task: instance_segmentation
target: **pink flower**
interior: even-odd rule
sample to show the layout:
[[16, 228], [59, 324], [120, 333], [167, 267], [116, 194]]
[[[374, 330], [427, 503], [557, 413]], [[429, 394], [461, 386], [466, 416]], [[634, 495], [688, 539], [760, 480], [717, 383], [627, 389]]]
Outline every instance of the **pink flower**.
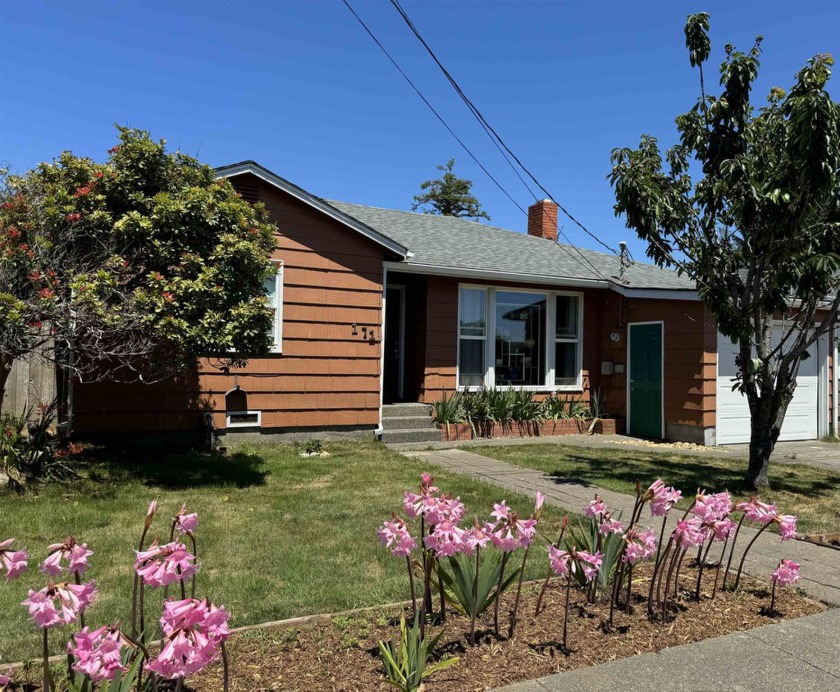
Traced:
[[0, 673], [0, 687], [4, 687], [12, 683], [11, 676], [11, 669], [7, 669], [6, 673]]
[[716, 521], [711, 524], [710, 528], [714, 536], [714, 540], [722, 542], [726, 540], [736, 528], [737, 524], [729, 518], [725, 518], [720, 520]]
[[634, 527], [623, 537], [627, 544], [622, 559], [625, 563], [632, 564], [648, 559], [655, 553], [657, 541], [655, 532], [649, 529], [645, 530], [640, 530]]
[[510, 513], [510, 508], [506, 506], [506, 501], [502, 500], [501, 503], [494, 504], [494, 509], [491, 513], [491, 517], [492, 517], [498, 521], [506, 520]]
[[189, 553], [185, 545], [176, 541], [159, 547], [156, 542], [146, 551], [136, 551], [137, 558], [135, 564], [135, 570], [147, 585], [154, 588], [165, 586], [180, 581], [185, 581], [195, 575], [197, 568], [195, 561], [195, 556]]
[[176, 529], [183, 534], [192, 534], [195, 530], [198, 524], [198, 517], [197, 513], [186, 513], [186, 504], [183, 504], [176, 518]]
[[799, 578], [800, 564], [788, 559], [782, 559], [777, 567], [773, 572], [771, 576], [772, 581], [782, 586], [794, 584]]
[[682, 497], [682, 493], [672, 487], [666, 487], [664, 483], [661, 479], [657, 479], [647, 490], [642, 498], [650, 503], [651, 516], [663, 516], [667, 515], [673, 505], [677, 503]]
[[775, 505], [760, 502], [755, 496], [748, 501], [737, 504], [736, 509], [743, 512], [748, 520], [765, 525], [771, 522], [777, 513], [777, 509]]
[[706, 537], [702, 527], [701, 521], [697, 516], [690, 519], [682, 519], [678, 521], [677, 526], [673, 533], [674, 540], [681, 547], [686, 550], [700, 545], [705, 542]]
[[460, 502], [460, 498], [452, 498], [451, 495], [444, 495], [431, 501], [425, 513], [426, 522], [430, 527], [442, 522], [457, 523], [461, 521], [465, 513], [465, 506]]
[[217, 658], [219, 653], [219, 645], [229, 637], [228, 621], [230, 616], [224, 608], [214, 606], [205, 599], [186, 599], [181, 601], [169, 600], [164, 603], [164, 611], [161, 623], [164, 634], [164, 643], [159, 655], [147, 665], [148, 669], [167, 679], [182, 678], [195, 673]]
[[695, 504], [693, 510], [693, 514], [698, 517], [706, 524], [711, 524], [725, 517], [732, 511], [733, 505], [732, 499], [728, 491], [709, 495], [704, 493], [699, 493], [696, 498]]
[[498, 520], [492, 527], [492, 535], [491, 539], [495, 547], [505, 552], [511, 552], [520, 547], [524, 547], [530, 544], [536, 532], [537, 519], [521, 520], [517, 513], [510, 510], [504, 502], [494, 506], [494, 511], [490, 515]]
[[387, 521], [377, 530], [377, 534], [382, 545], [391, 549], [392, 555], [399, 557], [408, 557], [412, 549], [416, 548], [416, 540], [410, 536], [408, 529], [403, 521], [395, 516], [391, 522]]
[[485, 548], [492, 539], [491, 533], [494, 527], [491, 523], [486, 523], [482, 526], [476, 520], [475, 527], [465, 531], [462, 538], [463, 548], [463, 552], [468, 555], [473, 555], [476, 548]]
[[783, 541], [797, 537], [796, 527], [797, 517], [793, 515], [777, 515], [772, 518], [778, 524], [782, 542]]
[[541, 510], [544, 504], [546, 496], [541, 492], [537, 490], [535, 498], [535, 513]]
[[68, 583], [52, 584], [37, 592], [29, 589], [28, 598], [21, 603], [28, 607], [31, 619], [38, 627], [47, 628], [57, 625], [68, 624], [76, 620], [79, 614], [84, 612], [95, 596], [95, 586], [93, 581], [80, 585]]
[[[94, 552], [87, 549], [87, 544], [78, 544], [72, 535], [68, 537], [63, 544], [53, 544], [48, 547], [48, 556], [40, 566], [42, 572], [51, 576], [58, 576], [63, 570], [73, 574], [83, 575], [88, 565], [88, 559]], [[65, 559], [69, 563], [65, 566], [61, 564]]]
[[581, 570], [587, 582], [591, 582], [597, 575], [602, 563], [603, 555], [599, 553], [592, 554], [586, 551], [573, 548], [569, 551], [557, 548], [552, 545], [549, 549], [549, 560], [551, 568], [557, 575], [566, 575], [575, 574]]
[[122, 661], [122, 650], [124, 646], [132, 646], [128, 640], [124, 637], [116, 626], [104, 626], [92, 632], [87, 626], [73, 636], [74, 643], [68, 643], [68, 651], [75, 659], [72, 665], [72, 669], [87, 676], [95, 683], [113, 679], [117, 673], [127, 670]]
[[549, 548], [549, 560], [550, 566], [556, 575], [568, 575], [571, 558], [571, 554], [567, 551], [551, 545]]
[[453, 556], [457, 553], [465, 551], [464, 540], [464, 536], [465, 532], [454, 523], [449, 521], [444, 521], [435, 525], [431, 533], [423, 538], [424, 543], [428, 549], [435, 553], [439, 557], [449, 557]]
[[439, 492], [439, 488], [433, 485], [434, 479], [429, 473], [423, 473], [421, 477], [420, 491], [418, 495], [407, 490], [404, 494], [403, 506], [408, 516], [412, 518], [418, 517], [425, 514], [428, 509], [434, 502], [434, 495]]
[[598, 530], [600, 534], [605, 536], [611, 533], [614, 534], [621, 534], [624, 530], [624, 524], [620, 521], [612, 519], [611, 515], [606, 515], [603, 522], [600, 525]]
[[28, 553], [24, 550], [14, 551], [10, 549], [15, 540], [14, 537], [0, 542], [0, 568], [6, 572], [5, 579], [7, 582], [16, 579], [27, 569], [28, 563]]
[[597, 515], [602, 515], [607, 513], [607, 507], [603, 500], [596, 494], [594, 500], [590, 501], [583, 509], [583, 514], [587, 517], [594, 517]]

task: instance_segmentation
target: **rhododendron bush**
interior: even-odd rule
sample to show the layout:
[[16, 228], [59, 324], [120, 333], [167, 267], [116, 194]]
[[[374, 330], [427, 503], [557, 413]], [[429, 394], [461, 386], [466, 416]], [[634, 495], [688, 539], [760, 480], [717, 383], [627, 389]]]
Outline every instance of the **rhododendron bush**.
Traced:
[[[47, 583], [41, 588], [30, 588], [22, 605], [28, 608], [31, 622], [41, 631], [43, 663], [43, 691], [56, 691], [50, 672], [48, 658], [51, 633], [58, 627], [73, 627], [67, 647], [69, 689], [74, 692], [106, 691], [157, 690], [159, 680], [183, 680], [221, 657], [223, 664], [224, 689], [228, 690], [229, 676], [225, 643], [229, 636], [229, 612], [205, 598], [196, 598], [196, 578], [198, 569], [195, 532], [199, 517], [183, 506], [172, 519], [166, 544], [158, 538], [145, 545], [158, 509], [154, 500], [148, 508], [133, 563], [134, 581], [131, 598], [131, 628], [124, 628], [118, 623], [103, 624], [93, 629], [85, 623], [88, 611], [95, 608], [97, 589], [95, 579], [87, 579], [88, 568], [95, 567], [95, 552], [72, 536], [47, 547], [46, 556], [38, 568]], [[0, 542], [0, 571], [8, 581], [20, 578], [27, 572], [32, 559], [28, 551], [17, 546], [14, 537]], [[154, 620], [146, 620], [145, 589], [171, 588], [179, 593], [175, 596], [165, 595], [160, 619], [160, 641], [151, 646], [158, 630]], [[12, 672], [0, 672], [0, 690], [10, 684]]]
[[[545, 497], [538, 492], [533, 509], [525, 516], [503, 501], [494, 505], [489, 517], [471, 516], [460, 499], [442, 491], [425, 472], [417, 491], [405, 491], [402, 516], [396, 513], [377, 530], [381, 544], [405, 562], [414, 617], [421, 631], [428, 622], [445, 623], [448, 607], [470, 618], [469, 643], [477, 645], [476, 622], [492, 605], [494, 636], [500, 637], [500, 603], [507, 588], [517, 584], [516, 595], [508, 614], [507, 637], [514, 637], [526, 564], [533, 549], [547, 565], [533, 617], [541, 616], [543, 597], [551, 579], [560, 577], [565, 594], [562, 621], [562, 648], [568, 652], [569, 595], [572, 588], [582, 589], [587, 602], [610, 604], [602, 629], [612, 631], [617, 609], [632, 615], [634, 601], [643, 602], [645, 593], [634, 594], [634, 569], [646, 562], [647, 617], [654, 622], [668, 623], [676, 616], [680, 599], [716, 599], [719, 588], [738, 589], [746, 557], [760, 534], [775, 524], [782, 542], [796, 536], [796, 517], [779, 513], [776, 507], [754, 498], [736, 505], [728, 492], [697, 491], [687, 510], [674, 509], [683, 498], [682, 493], [659, 479], [646, 489], [637, 483], [636, 499], [629, 517], [619, 516], [598, 495], [582, 509], [583, 518], [574, 526], [564, 517], [558, 538], [552, 543], [538, 531]], [[799, 564], [783, 558], [770, 578], [773, 585], [769, 613], [774, 615], [776, 587], [794, 584], [799, 577]], [[689, 561], [698, 573], [689, 590], [679, 578]], [[716, 572], [710, 595], [701, 593], [702, 577], [706, 569]], [[745, 548], [737, 542], [745, 523], [757, 527]], [[433, 592], [440, 596], [436, 607]], [[738, 569], [731, 570], [734, 558]]]

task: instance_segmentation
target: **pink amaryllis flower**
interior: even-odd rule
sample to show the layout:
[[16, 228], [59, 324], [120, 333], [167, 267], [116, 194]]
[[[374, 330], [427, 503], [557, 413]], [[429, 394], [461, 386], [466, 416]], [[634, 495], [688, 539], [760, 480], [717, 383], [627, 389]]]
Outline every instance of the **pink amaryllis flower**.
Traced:
[[433, 485], [435, 479], [428, 473], [421, 474], [421, 482], [419, 487], [420, 493], [413, 493], [405, 490], [403, 502], [404, 510], [409, 517], [414, 518], [424, 515], [436, 501], [435, 495], [439, 492], [439, 488]]
[[187, 505], [184, 503], [175, 519], [175, 526], [178, 531], [183, 534], [193, 534], [198, 524], [198, 513], [186, 513]]
[[504, 552], [511, 552], [517, 548], [529, 546], [536, 532], [537, 520], [532, 518], [523, 520], [503, 502], [494, 505], [494, 511], [490, 514], [498, 521], [493, 525], [491, 539], [494, 546]]
[[465, 507], [459, 498], [454, 498], [449, 494], [436, 498], [432, 498], [424, 514], [427, 523], [430, 527], [443, 522], [455, 523], [456, 524], [462, 520], [466, 511]]
[[196, 557], [189, 552], [184, 544], [176, 541], [163, 545], [159, 545], [155, 542], [145, 551], [136, 551], [135, 571], [143, 580], [145, 584], [153, 588], [164, 586], [180, 581], [185, 581], [197, 573]]
[[0, 542], [0, 571], [5, 571], [5, 581], [11, 581], [17, 578], [27, 569], [28, 563], [28, 553], [24, 550], [12, 550], [11, 547], [15, 540], [13, 537]]
[[655, 531], [650, 529], [644, 530], [633, 528], [623, 537], [627, 544], [622, 559], [625, 563], [632, 564], [645, 560], [653, 556], [656, 551], [657, 540]]
[[797, 517], [793, 515], [775, 515], [772, 520], [779, 526], [780, 537], [782, 541], [788, 540], [796, 537], [797, 533], [796, 527], [797, 521]]
[[682, 519], [677, 522], [677, 526], [673, 533], [673, 537], [676, 543], [682, 548], [687, 550], [700, 545], [705, 542], [706, 536], [699, 517], [693, 517], [689, 519]]
[[164, 603], [164, 612], [161, 620], [164, 636], [163, 644], [160, 654], [147, 665], [148, 669], [166, 679], [178, 679], [196, 673], [218, 657], [220, 646], [229, 636], [228, 621], [230, 616], [224, 608], [214, 606], [206, 599], [185, 599], [183, 600], [169, 600]]
[[94, 581], [79, 585], [70, 583], [50, 584], [40, 591], [29, 590], [28, 598], [21, 603], [28, 607], [31, 619], [39, 628], [48, 628], [58, 625], [68, 624], [75, 621], [79, 615], [84, 612], [93, 600], [96, 592]]
[[722, 542], [728, 539], [737, 528], [737, 524], [729, 518], [723, 518], [712, 523], [709, 526], [710, 531], [716, 541]]
[[423, 538], [425, 546], [430, 550], [438, 557], [450, 557], [460, 552], [466, 552], [466, 547], [464, 541], [464, 537], [465, 531], [456, 524], [450, 521], [444, 521], [435, 524], [431, 533]]
[[624, 524], [620, 521], [612, 519], [611, 515], [606, 514], [598, 529], [599, 533], [605, 536], [611, 534], [621, 534], [624, 530]]
[[674, 488], [665, 485], [661, 479], [657, 479], [646, 491], [642, 496], [645, 501], [649, 502], [650, 506], [651, 516], [663, 516], [667, 515], [673, 505], [677, 503], [682, 497], [682, 493]]
[[87, 548], [87, 544], [79, 544], [71, 534], [64, 542], [48, 546], [48, 557], [40, 564], [40, 571], [50, 576], [56, 577], [63, 571], [73, 574], [83, 575], [87, 569], [89, 557], [95, 553]]
[[125, 646], [132, 647], [134, 646], [122, 633], [116, 625], [100, 627], [92, 632], [87, 626], [73, 636], [73, 642], [68, 644], [68, 651], [74, 658], [72, 669], [85, 675], [95, 683], [114, 679], [117, 673], [126, 671], [127, 667], [122, 663], [122, 651]]
[[576, 575], [580, 570], [587, 582], [591, 582], [597, 575], [602, 563], [603, 556], [600, 552], [592, 553], [574, 548], [568, 551], [556, 547], [552, 545], [549, 549], [549, 561], [552, 571], [558, 575]]
[[731, 495], [726, 491], [713, 494], [707, 494], [703, 492], [698, 493], [696, 497], [695, 504], [692, 511], [694, 515], [700, 518], [705, 524], [711, 524], [728, 516], [732, 510], [733, 506]]
[[584, 507], [583, 512], [584, 516], [591, 518], [599, 515], [603, 515], [608, 512], [608, 508], [600, 496], [596, 494], [594, 499], [591, 501]]
[[10, 685], [12, 681], [11, 676], [11, 669], [7, 669], [5, 673], [0, 672], [0, 688], [5, 688], [5, 686]]
[[771, 579], [774, 583], [782, 586], [794, 584], [799, 578], [800, 564], [788, 559], [782, 559], [777, 567], [771, 575]]
[[402, 520], [398, 517], [394, 516], [392, 521], [387, 521], [377, 530], [377, 534], [382, 545], [391, 549], [392, 556], [400, 557], [408, 557], [412, 549], [416, 548], [416, 540], [410, 536], [408, 528]]
[[775, 505], [761, 502], [757, 497], [753, 497], [747, 502], [742, 502], [736, 505], [736, 509], [744, 513], [745, 517], [750, 521], [764, 525], [771, 522], [778, 512]]
[[489, 544], [492, 539], [493, 524], [486, 522], [483, 526], [476, 520], [474, 527], [463, 532], [462, 540], [462, 551], [467, 555], [472, 556], [477, 548], [484, 548]]

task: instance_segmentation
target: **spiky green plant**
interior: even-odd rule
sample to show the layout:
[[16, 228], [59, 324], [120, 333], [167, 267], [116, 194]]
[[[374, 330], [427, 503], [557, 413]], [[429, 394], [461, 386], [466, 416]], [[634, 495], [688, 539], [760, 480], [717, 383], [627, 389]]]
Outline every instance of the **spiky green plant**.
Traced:
[[456, 664], [461, 659], [458, 657], [447, 658], [431, 665], [427, 665], [444, 632], [442, 631], [433, 637], [421, 635], [419, 621], [416, 617], [410, 630], [403, 615], [400, 622], [400, 642], [395, 644], [393, 640], [386, 642], [379, 642], [379, 649], [385, 670], [387, 683], [404, 692], [415, 692], [421, 688], [424, 679], [434, 673]]

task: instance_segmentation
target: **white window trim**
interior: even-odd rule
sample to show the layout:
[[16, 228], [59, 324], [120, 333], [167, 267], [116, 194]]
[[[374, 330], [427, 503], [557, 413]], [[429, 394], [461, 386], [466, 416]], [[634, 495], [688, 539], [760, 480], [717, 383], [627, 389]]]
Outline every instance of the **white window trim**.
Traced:
[[269, 350], [272, 353], [282, 353], [283, 310], [283, 292], [284, 264], [282, 260], [273, 260], [276, 267], [274, 303], [272, 307], [275, 311], [273, 329], [272, 328], [273, 343]]
[[[261, 428], [261, 411], [253, 411], [249, 410], [247, 411], [230, 411], [226, 412], [226, 428]], [[231, 422], [231, 417], [239, 415], [256, 415], [257, 418], [256, 422]]]
[[[456, 328], [456, 391], [475, 391], [482, 387], [460, 385], [460, 339], [485, 340], [485, 366], [484, 387], [491, 388], [540, 392], [583, 392], [583, 372], [582, 363], [583, 357], [584, 293], [579, 291], [552, 291], [527, 288], [488, 285], [468, 283], [458, 283], [458, 314]], [[495, 386], [495, 346], [496, 336], [495, 313], [496, 295], [497, 291], [538, 294], [547, 296], [547, 308], [546, 340], [544, 346], [546, 350], [546, 377], [543, 385], [503, 385]], [[461, 336], [460, 330], [461, 320], [461, 305], [460, 294], [462, 289], [485, 290], [485, 337]], [[578, 368], [577, 383], [573, 385], [555, 385], [555, 346], [557, 342], [578, 343], [577, 362]], [[576, 339], [556, 337], [556, 296], [572, 296], [578, 298], [578, 335]]]

